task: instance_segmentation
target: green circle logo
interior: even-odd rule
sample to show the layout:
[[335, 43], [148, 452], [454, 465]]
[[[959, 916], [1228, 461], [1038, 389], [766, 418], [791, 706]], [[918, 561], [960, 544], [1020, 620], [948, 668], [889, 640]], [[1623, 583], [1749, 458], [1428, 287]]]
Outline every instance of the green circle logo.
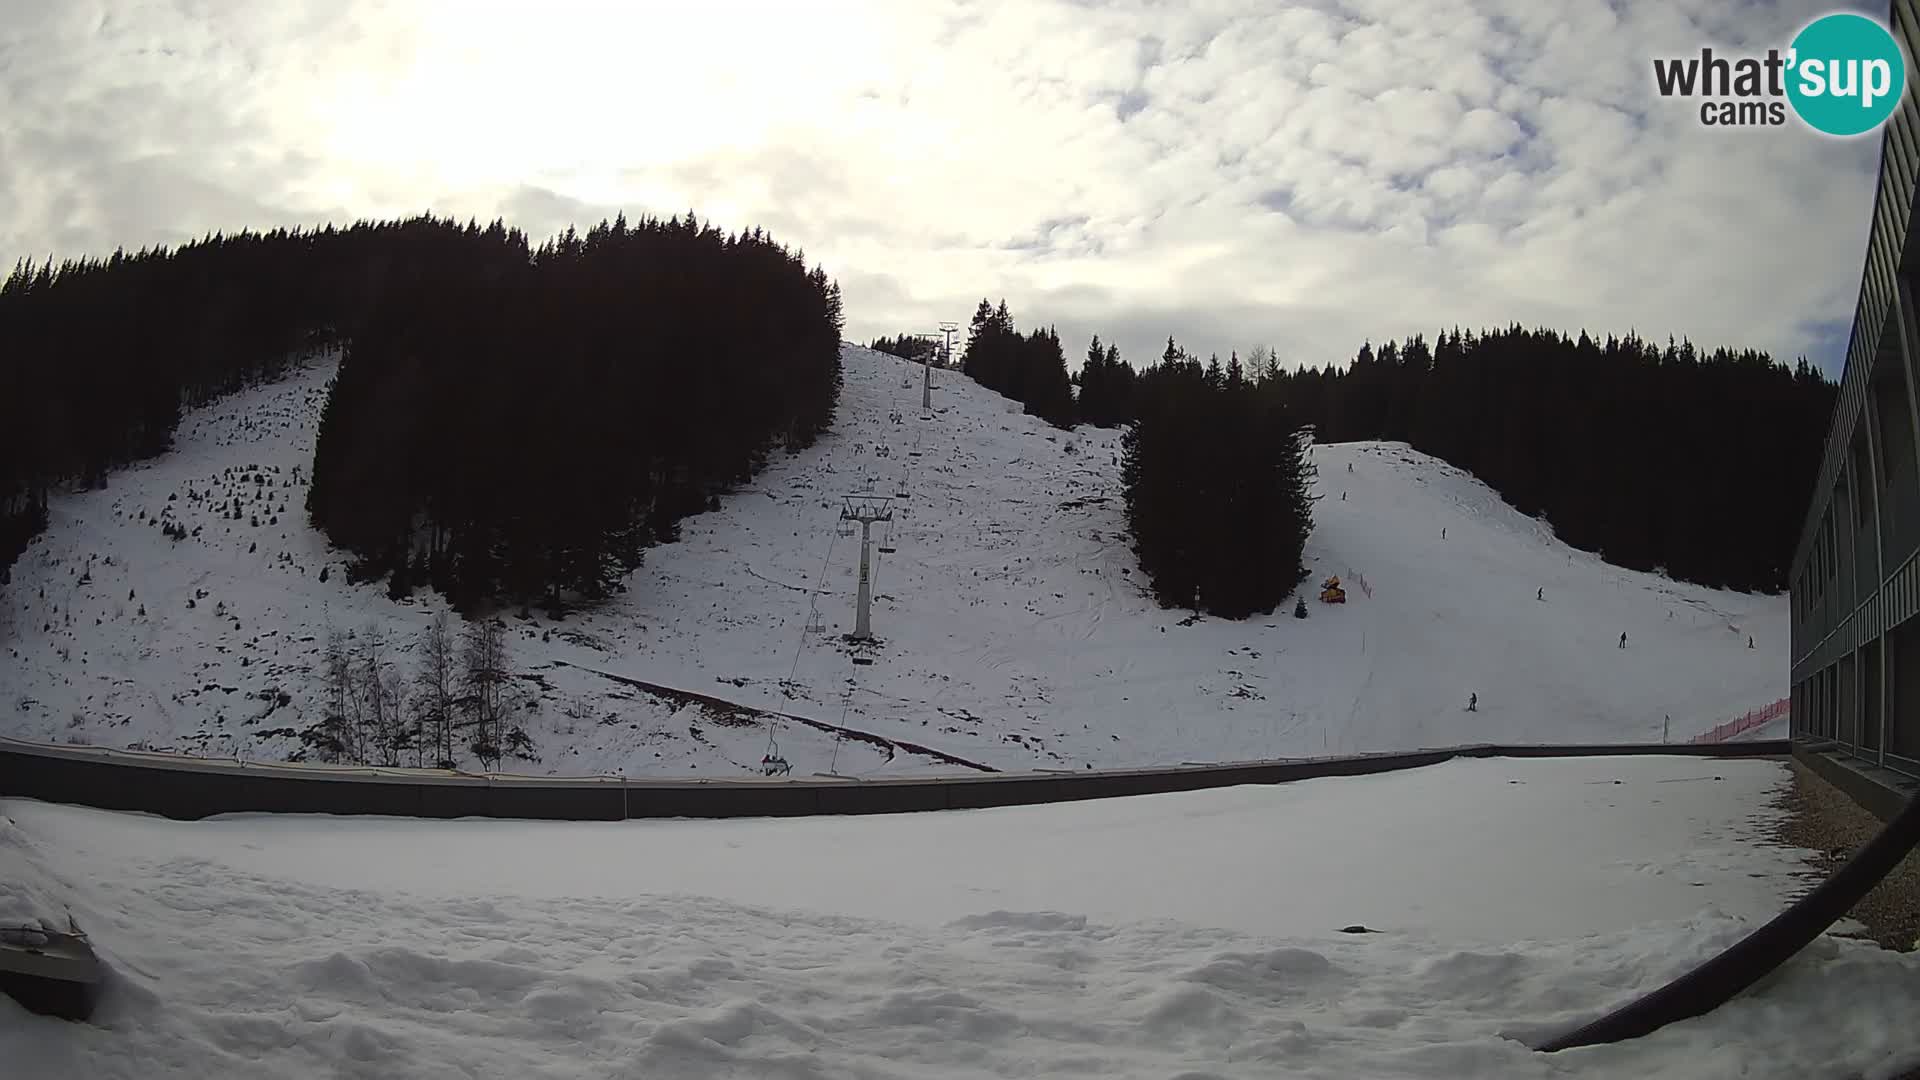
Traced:
[[1824, 134], [1845, 137], [1876, 130], [1897, 109], [1905, 89], [1906, 64], [1898, 44], [1886, 28], [1866, 16], [1838, 12], [1816, 19], [1800, 31], [1789, 47], [1787, 96], [1797, 114], [1810, 126]]

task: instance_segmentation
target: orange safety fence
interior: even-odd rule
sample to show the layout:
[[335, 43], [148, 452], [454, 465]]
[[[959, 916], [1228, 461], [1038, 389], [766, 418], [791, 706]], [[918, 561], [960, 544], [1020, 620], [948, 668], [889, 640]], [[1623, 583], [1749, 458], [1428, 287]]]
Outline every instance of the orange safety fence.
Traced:
[[1692, 744], [1719, 743], [1790, 714], [1791, 698], [1784, 698], [1761, 708], [1750, 711], [1738, 717], [1732, 718], [1688, 740]]

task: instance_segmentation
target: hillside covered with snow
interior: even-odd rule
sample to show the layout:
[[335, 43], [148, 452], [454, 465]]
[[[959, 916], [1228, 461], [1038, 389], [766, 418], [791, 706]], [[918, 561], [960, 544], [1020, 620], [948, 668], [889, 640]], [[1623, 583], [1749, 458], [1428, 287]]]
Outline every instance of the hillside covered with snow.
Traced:
[[[772, 739], [798, 775], [1121, 766], [1349, 753], [1491, 741], [1659, 741], [1666, 716], [1676, 742], [1786, 692], [1786, 598], [1716, 592], [1620, 569], [1566, 547], [1470, 476], [1395, 444], [1321, 445], [1306, 620], [1290, 610], [1237, 623], [1159, 609], [1148, 599], [1125, 535], [1117, 431], [1058, 432], [955, 372], [934, 371], [933, 413], [920, 414], [920, 369], [887, 355], [847, 345], [845, 387], [833, 432], [686, 523], [680, 541], [650, 550], [625, 592], [600, 609], [558, 620], [508, 609], [509, 654], [537, 759], [504, 766], [518, 772], [733, 775], [756, 770]], [[113, 476], [107, 489], [56, 498], [50, 526], [16, 563], [0, 617], [0, 735], [272, 760], [291, 756], [323, 713], [322, 651], [330, 630], [381, 632], [402, 671], [441, 602], [424, 590], [396, 604], [382, 583], [348, 584], [344, 557], [304, 522], [305, 483], [330, 366], [325, 362], [187, 415], [170, 454]], [[844, 495], [891, 497], [895, 520], [875, 527], [873, 630], [882, 643], [862, 665], [840, 637], [852, 628], [859, 541], [838, 528]], [[1347, 581], [1344, 606], [1313, 600], [1329, 573]]]

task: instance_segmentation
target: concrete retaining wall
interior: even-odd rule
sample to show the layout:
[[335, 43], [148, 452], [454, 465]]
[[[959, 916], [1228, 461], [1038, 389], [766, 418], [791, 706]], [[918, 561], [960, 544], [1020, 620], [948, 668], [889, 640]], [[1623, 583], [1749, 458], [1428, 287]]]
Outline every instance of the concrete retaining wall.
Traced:
[[527, 777], [413, 770], [246, 763], [87, 747], [65, 747], [0, 738], [0, 797], [20, 797], [191, 820], [224, 813], [261, 812], [349, 814], [437, 818], [475, 817], [565, 820], [621, 820], [633, 818], [712, 818], [882, 814], [1061, 802], [1388, 772], [1431, 765], [1457, 757], [1555, 757], [1660, 754], [1723, 758], [1787, 756], [1791, 749], [1785, 740], [1703, 745], [1474, 746], [1352, 757], [1103, 771], [1007, 773], [862, 780], [836, 778], [715, 780]]

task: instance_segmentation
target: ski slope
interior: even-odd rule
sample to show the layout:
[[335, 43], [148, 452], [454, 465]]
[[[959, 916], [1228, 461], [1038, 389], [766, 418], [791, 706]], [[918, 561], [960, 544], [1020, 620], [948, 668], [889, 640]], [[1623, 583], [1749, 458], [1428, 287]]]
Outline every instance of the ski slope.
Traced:
[[[1675, 742], [1786, 693], [1787, 600], [1707, 590], [1617, 568], [1566, 547], [1470, 476], [1393, 443], [1317, 446], [1316, 526], [1310, 545], [1309, 618], [1199, 619], [1152, 604], [1125, 538], [1116, 431], [1057, 432], [956, 372], [933, 372], [933, 412], [921, 414], [921, 370], [886, 354], [845, 346], [846, 383], [833, 432], [685, 524], [681, 541], [650, 550], [627, 591], [602, 608], [554, 622], [537, 613], [503, 612], [537, 758], [504, 767], [532, 773], [739, 774], [774, 746], [800, 774], [882, 775], [967, 769], [1092, 768], [1366, 752], [1489, 741], [1657, 741], [1668, 716]], [[303, 521], [304, 481], [330, 366], [321, 360], [282, 381], [190, 413], [170, 454], [114, 476], [108, 489], [56, 498], [50, 527], [17, 562], [0, 619], [0, 731], [21, 737], [278, 760], [300, 749], [296, 733], [320, 720], [319, 657], [330, 628], [383, 631], [403, 666], [440, 603], [425, 591], [397, 605], [379, 584], [347, 585], [343, 557]], [[873, 628], [883, 644], [860, 666], [840, 637], [852, 629], [859, 541], [836, 530], [843, 496], [861, 492], [893, 498], [894, 521], [875, 527]], [[1328, 573], [1347, 578], [1349, 603], [1331, 607], [1311, 599]], [[162, 536], [156, 517], [199, 532], [177, 542]], [[825, 633], [805, 631], [816, 609]]]
[[192, 823], [0, 799], [0, 922], [73, 915], [114, 970], [113, 990], [87, 1026], [29, 1016], [0, 996], [0, 1059], [19, 1077], [649, 1076], [930, 1077], [1690, 1077], [1799, 1078], [1885, 1076], [1920, 1059], [1910, 1005], [1920, 993], [1920, 956], [1824, 936], [1750, 993], [1705, 1016], [1626, 1043], [1540, 1056], [1525, 1046], [1662, 984], [1730, 944], [1778, 909], [1806, 871], [1805, 855], [1769, 841], [1767, 805], [1789, 782], [1780, 762], [1612, 758], [1455, 761], [1406, 773], [1047, 806], [868, 818], [560, 824], [247, 815]]

